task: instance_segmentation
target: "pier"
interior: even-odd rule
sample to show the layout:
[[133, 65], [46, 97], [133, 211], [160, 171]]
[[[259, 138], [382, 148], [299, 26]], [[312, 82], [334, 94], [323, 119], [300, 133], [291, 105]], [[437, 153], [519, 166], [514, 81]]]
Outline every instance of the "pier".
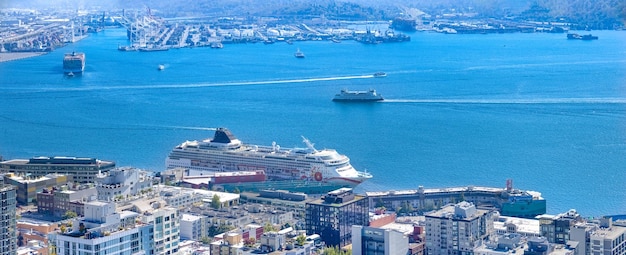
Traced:
[[412, 213], [420, 213], [438, 209], [447, 204], [463, 201], [471, 202], [481, 207], [494, 208], [500, 211], [501, 215], [506, 216], [522, 217], [531, 218], [538, 215], [546, 213], [546, 201], [541, 196], [540, 192], [518, 190], [512, 188], [512, 182], [507, 182], [507, 188], [482, 187], [472, 186], [463, 187], [441, 188], [426, 189], [421, 186], [416, 190], [391, 191], [377, 192], [365, 192], [370, 201], [371, 210], [377, 207], [385, 207], [405, 214]]

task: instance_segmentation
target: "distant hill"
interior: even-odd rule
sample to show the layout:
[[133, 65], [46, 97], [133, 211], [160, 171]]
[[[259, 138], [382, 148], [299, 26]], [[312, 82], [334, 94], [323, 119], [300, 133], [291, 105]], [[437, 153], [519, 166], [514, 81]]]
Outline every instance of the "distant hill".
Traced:
[[596, 29], [611, 29], [624, 24], [626, 17], [626, 1], [622, 0], [419, 0], [312, 0], [217, 0], [143, 0], [125, 1], [121, 0], [103, 1], [73, 0], [1, 0], [0, 8], [15, 7], [35, 7], [40, 8], [53, 7], [71, 9], [86, 9], [98, 7], [106, 9], [144, 9], [148, 7], [157, 15], [173, 17], [202, 15], [206, 16], [263, 16], [267, 15], [293, 17], [322, 16], [331, 19], [355, 19], [366, 20], [383, 19], [390, 20], [399, 15], [408, 8], [415, 8], [432, 15], [454, 12], [474, 13], [480, 18], [488, 17], [495, 18], [510, 17], [543, 21], [555, 21], [576, 23], [581, 27]]

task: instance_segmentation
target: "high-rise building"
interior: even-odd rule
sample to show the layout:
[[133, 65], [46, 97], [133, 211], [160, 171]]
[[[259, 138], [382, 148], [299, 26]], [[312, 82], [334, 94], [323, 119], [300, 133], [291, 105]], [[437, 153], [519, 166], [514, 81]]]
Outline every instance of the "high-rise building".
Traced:
[[177, 254], [180, 240], [179, 230], [180, 218], [177, 209], [170, 207], [164, 207], [144, 212], [142, 216], [142, 222], [153, 225], [154, 229], [154, 233], [153, 237], [155, 254], [166, 255]]
[[12, 255], [16, 254], [17, 248], [16, 209], [16, 191], [14, 187], [6, 184], [0, 183], [0, 245], [0, 255]]
[[497, 214], [495, 210], [482, 209], [478, 209], [471, 203], [464, 201], [454, 205], [450, 204], [443, 207], [439, 210], [425, 215], [426, 223], [426, 244], [427, 254], [438, 255], [456, 254], [461, 255], [466, 255], [473, 254], [474, 249], [477, 247], [494, 232], [493, 221]]
[[356, 225], [352, 227], [352, 254], [359, 255], [407, 255], [409, 248], [409, 238], [403, 233], [396, 230], [385, 229], [363, 226], [358, 226]]
[[343, 247], [351, 243], [352, 237], [352, 225], [368, 226], [369, 222], [369, 201], [366, 197], [354, 194], [350, 188], [342, 188], [328, 193], [320, 199], [307, 202], [305, 207], [306, 211], [305, 224], [307, 235], [319, 234], [327, 246], [336, 246]]
[[72, 228], [61, 228], [60, 232], [49, 234], [50, 242], [57, 255], [89, 254], [126, 255], [142, 255], [146, 254], [161, 255], [178, 254], [179, 230], [177, 210], [173, 208], [162, 208], [157, 204], [151, 205], [152, 209], [141, 212], [125, 211], [116, 212], [115, 202], [92, 201], [85, 204], [85, 216], [81, 220], [77, 220], [72, 223]]

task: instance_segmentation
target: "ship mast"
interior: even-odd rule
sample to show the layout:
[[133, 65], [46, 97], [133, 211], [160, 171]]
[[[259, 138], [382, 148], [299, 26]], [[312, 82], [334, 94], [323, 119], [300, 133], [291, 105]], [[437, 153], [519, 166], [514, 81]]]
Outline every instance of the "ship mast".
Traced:
[[314, 144], [310, 142], [311, 141], [306, 138], [307, 137], [301, 136], [303, 139], [303, 141], [310, 150], [314, 152], [312, 153], [317, 153], [318, 151], [314, 148]]

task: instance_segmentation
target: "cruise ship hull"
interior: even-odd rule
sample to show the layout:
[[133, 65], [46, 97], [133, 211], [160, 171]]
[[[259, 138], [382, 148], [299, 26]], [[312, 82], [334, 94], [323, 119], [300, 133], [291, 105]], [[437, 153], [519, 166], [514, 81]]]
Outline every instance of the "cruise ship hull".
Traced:
[[[170, 169], [179, 167], [187, 169], [206, 172], [207, 174], [217, 172], [254, 171], [263, 170], [267, 176], [268, 180], [274, 181], [291, 180], [304, 180], [314, 182], [325, 182], [353, 187], [368, 179], [372, 178], [371, 174], [356, 171], [351, 165], [347, 156], [339, 154], [334, 150], [315, 150], [305, 138], [305, 142], [309, 148], [292, 148], [284, 149], [277, 145], [265, 146], [243, 144], [225, 129], [218, 129], [213, 140], [195, 141], [188, 141], [174, 148], [166, 160], [166, 168]], [[228, 142], [220, 141], [224, 136], [229, 136]]]

